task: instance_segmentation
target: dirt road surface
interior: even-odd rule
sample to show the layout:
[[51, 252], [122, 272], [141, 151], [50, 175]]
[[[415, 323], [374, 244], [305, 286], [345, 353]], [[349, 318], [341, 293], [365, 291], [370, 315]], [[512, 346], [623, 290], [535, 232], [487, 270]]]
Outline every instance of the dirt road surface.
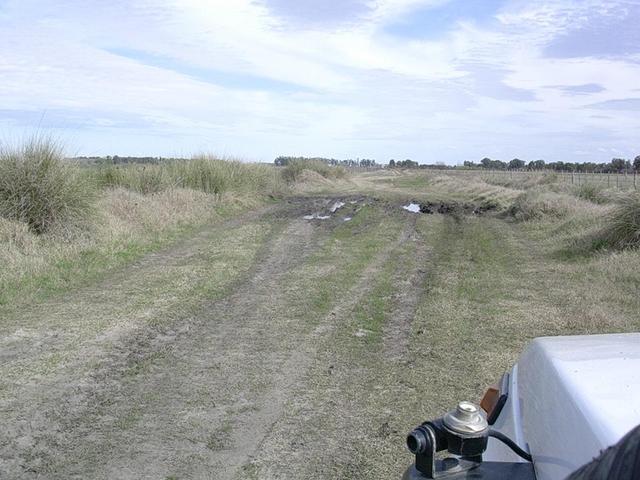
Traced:
[[[255, 478], [366, 478], [367, 471], [380, 466], [380, 450], [392, 452], [396, 459], [383, 458], [384, 470], [399, 474], [409, 458], [402, 452], [403, 418], [396, 421], [393, 401], [399, 388], [397, 372], [404, 368], [412, 319], [426, 280], [428, 250], [416, 227], [416, 217], [392, 206], [364, 197], [294, 199], [212, 227], [168, 250], [154, 254], [93, 284], [41, 305], [30, 306], [2, 323], [0, 398], [0, 478], [167, 479], [192, 478], [228, 479]], [[332, 205], [339, 200], [346, 204], [331, 215]], [[316, 214], [330, 219], [304, 218]]]

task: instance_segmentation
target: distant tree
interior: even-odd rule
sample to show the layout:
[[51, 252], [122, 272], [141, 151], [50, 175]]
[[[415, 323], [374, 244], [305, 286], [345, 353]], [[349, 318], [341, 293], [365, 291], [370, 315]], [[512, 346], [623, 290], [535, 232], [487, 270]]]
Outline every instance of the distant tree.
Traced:
[[369, 159], [361, 159], [360, 162], [360, 166], [363, 167], [372, 167], [376, 165], [376, 164], [375, 160]]
[[469, 168], [474, 168], [478, 167], [478, 164], [477, 164], [472, 161], [464, 161], [463, 164], [464, 167]]
[[414, 161], [410, 159], [405, 159], [407, 160], [399, 161], [395, 162], [395, 166], [398, 168], [418, 168], [419, 166], [418, 162]]
[[514, 158], [509, 162], [508, 167], [511, 169], [521, 169], [525, 167], [525, 163], [524, 161], [517, 158]]
[[639, 171], [640, 171], [640, 155], [639, 155], [635, 157], [633, 164], [634, 170]]
[[586, 163], [581, 163], [577, 164], [578, 170], [578, 171], [585, 172], [594, 172], [598, 169], [598, 165], [592, 162], [584, 162]]
[[614, 158], [611, 162], [611, 170], [615, 172], [620, 172], [626, 170], [630, 165], [628, 161], [624, 159], [620, 158]]
[[391, 159], [388, 164], [389, 168], [395, 168], [396, 164], [395, 160], [393, 159]]
[[490, 168], [492, 163], [492, 161], [490, 158], [486, 157], [479, 161], [483, 168]]
[[545, 161], [540, 159], [540, 160], [529, 161], [528, 168], [531, 170], [540, 170], [545, 169], [546, 165]]

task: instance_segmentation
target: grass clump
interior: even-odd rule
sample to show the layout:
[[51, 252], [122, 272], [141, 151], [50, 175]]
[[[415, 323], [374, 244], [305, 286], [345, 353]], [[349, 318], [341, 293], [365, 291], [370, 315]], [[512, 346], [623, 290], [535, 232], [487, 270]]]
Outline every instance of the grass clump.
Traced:
[[67, 227], [77, 225], [85, 221], [92, 210], [94, 191], [90, 184], [77, 167], [65, 159], [62, 146], [50, 137], [35, 136], [18, 146], [4, 146], [0, 148], [0, 217], [25, 223], [33, 233], [42, 234], [58, 227]]
[[282, 175], [285, 181], [289, 183], [293, 183], [297, 181], [302, 177], [305, 170], [310, 170], [320, 175], [325, 178], [343, 178], [346, 174], [345, 169], [339, 166], [338, 167], [330, 166], [323, 162], [316, 160], [293, 160], [282, 170]]
[[517, 197], [507, 212], [518, 221], [527, 221], [549, 217], [562, 218], [574, 211], [577, 206], [577, 202], [572, 200], [569, 196], [543, 190], [528, 190]]
[[620, 250], [629, 248], [640, 247], [640, 194], [634, 193], [620, 199], [620, 203], [615, 208], [608, 217], [604, 226], [595, 237], [594, 247], [599, 248], [607, 248]]
[[596, 204], [600, 204], [609, 203], [611, 199], [606, 195], [602, 186], [592, 183], [587, 183], [574, 188], [574, 194], [578, 197]]

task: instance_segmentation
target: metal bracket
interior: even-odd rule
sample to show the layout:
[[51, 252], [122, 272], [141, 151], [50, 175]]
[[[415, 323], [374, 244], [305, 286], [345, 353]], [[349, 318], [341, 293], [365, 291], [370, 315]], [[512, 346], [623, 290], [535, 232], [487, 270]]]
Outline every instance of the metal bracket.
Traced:
[[444, 479], [470, 470], [480, 465], [480, 462], [478, 462], [462, 458], [452, 457], [448, 457], [441, 460], [435, 458], [437, 445], [435, 432], [430, 425], [423, 425], [420, 429], [425, 436], [427, 445], [419, 452], [415, 454], [415, 468], [420, 473], [423, 478], [436, 479]]

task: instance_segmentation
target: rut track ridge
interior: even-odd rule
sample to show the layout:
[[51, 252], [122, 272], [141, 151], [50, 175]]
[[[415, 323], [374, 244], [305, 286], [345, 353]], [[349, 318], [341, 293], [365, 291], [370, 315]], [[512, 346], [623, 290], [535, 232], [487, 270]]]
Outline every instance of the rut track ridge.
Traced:
[[[16, 478], [162, 478], [175, 474], [179, 477], [234, 479], [260, 448], [282, 415], [292, 392], [299, 388], [322, 340], [366, 297], [378, 271], [398, 248], [411, 239], [413, 226], [407, 224], [394, 239], [377, 252], [329, 311], [309, 332], [297, 323], [296, 310], [299, 297], [308, 293], [287, 282], [301, 272], [339, 222], [309, 222], [301, 218], [311, 207], [322, 207], [328, 201], [326, 197], [294, 200], [211, 227], [231, 229], [266, 219], [282, 224], [261, 248], [252, 266], [230, 286], [224, 297], [204, 303], [187, 316], [179, 316], [162, 325], [139, 324], [132, 327], [114, 328], [79, 346], [75, 359], [56, 370], [24, 382], [9, 396], [0, 401], [0, 408], [9, 427], [0, 437], [0, 468]], [[153, 254], [105, 280], [121, 286], [123, 282], [168, 263], [190, 261], [193, 249], [208, 241], [212, 232], [203, 231], [185, 242], [157, 254]], [[55, 338], [43, 338], [41, 348], [57, 344]], [[322, 271], [311, 270], [311, 274], [322, 277]]]

